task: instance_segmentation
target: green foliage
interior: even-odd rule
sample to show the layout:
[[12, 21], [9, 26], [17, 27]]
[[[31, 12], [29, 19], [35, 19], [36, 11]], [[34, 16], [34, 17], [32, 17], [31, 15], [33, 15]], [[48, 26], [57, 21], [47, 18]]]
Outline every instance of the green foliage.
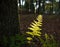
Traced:
[[45, 35], [45, 40], [40, 38], [38, 39], [41, 41], [42, 45], [42, 47], [58, 47], [58, 44], [54, 38], [53, 35], [51, 35], [45, 34], [44, 37]]
[[5, 47], [7, 47], [7, 45], [10, 47], [20, 47], [22, 45], [26, 44], [26, 40], [24, 35], [17, 34], [14, 36], [9, 36], [11, 37], [4, 36], [3, 38], [3, 42], [2, 42]]
[[8, 43], [7, 39], [8, 40], [9, 39], [5, 36], [3, 36], [2, 41], [1, 43], [6, 47]]
[[[20, 47], [22, 45], [26, 43], [25, 39], [23, 35], [16, 34], [15, 39], [14, 36], [10, 38], [11, 42], [11, 43], [10, 47], [14, 47], [12, 46], [16, 47]], [[12, 39], [11, 40], [11, 38], [12, 38]]]
[[53, 35], [49, 35], [45, 33], [44, 38], [46, 39], [44, 40], [43, 38], [39, 37], [40, 42], [42, 43], [42, 47], [58, 47], [58, 43], [55, 39]]

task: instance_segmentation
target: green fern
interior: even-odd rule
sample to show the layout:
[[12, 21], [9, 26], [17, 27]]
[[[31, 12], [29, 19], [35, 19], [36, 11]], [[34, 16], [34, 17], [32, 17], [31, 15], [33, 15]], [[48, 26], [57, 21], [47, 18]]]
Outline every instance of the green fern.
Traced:
[[[49, 35], [45, 33], [44, 37], [45, 35], [45, 42], [44, 40], [40, 38], [40, 40], [42, 43], [42, 47], [58, 47], [58, 44], [55, 39], [53, 35]], [[42, 42], [42, 40], [43, 40], [43, 41]]]

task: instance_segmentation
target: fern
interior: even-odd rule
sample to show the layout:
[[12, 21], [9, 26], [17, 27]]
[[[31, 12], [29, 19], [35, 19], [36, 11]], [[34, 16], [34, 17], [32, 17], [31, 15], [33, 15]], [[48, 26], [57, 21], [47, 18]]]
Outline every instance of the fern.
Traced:
[[[44, 37], [45, 39], [41, 38], [41, 35], [42, 33], [41, 32], [42, 29], [41, 28], [42, 27], [42, 15], [38, 15], [37, 19], [32, 22], [32, 24], [30, 24], [30, 27], [28, 27], [29, 30], [31, 30], [31, 31], [25, 32], [30, 35], [30, 37], [27, 37], [28, 43], [31, 43], [32, 40], [33, 40], [33, 38], [35, 38], [36, 35], [36, 39], [38, 39], [42, 45], [41, 46], [43, 47], [58, 47], [58, 44], [55, 39], [55, 40], [53, 35], [49, 35], [46, 33], [44, 34]], [[35, 45], [33, 44], [34, 42], [32, 44]], [[33, 31], [31, 32], [31, 31]]]
[[[25, 32], [33, 37], [37, 36], [37, 37], [40, 37], [41, 36], [41, 32], [40, 31], [43, 30], [40, 27], [42, 27], [42, 15], [38, 15], [37, 19], [32, 22], [32, 24], [30, 24], [30, 27], [28, 27], [29, 30], [31, 30], [31, 31]], [[31, 32], [32, 31], [32, 32]]]

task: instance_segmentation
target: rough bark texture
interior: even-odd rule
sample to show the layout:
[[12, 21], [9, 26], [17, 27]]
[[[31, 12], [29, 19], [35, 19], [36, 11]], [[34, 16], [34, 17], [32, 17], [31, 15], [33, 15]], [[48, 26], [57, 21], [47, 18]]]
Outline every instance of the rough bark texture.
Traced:
[[0, 43], [1, 46], [0, 47], [2, 47], [2, 43], [1, 42], [4, 35], [8, 36], [8, 37], [12, 35], [16, 35], [14, 34], [18, 33], [18, 15], [17, 4], [17, 0], [0, 0], [0, 41], [1, 45]]

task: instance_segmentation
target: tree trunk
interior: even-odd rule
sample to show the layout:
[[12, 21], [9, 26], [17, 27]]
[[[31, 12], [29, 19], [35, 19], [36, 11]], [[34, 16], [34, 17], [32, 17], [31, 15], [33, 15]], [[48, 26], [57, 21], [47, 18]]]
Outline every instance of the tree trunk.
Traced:
[[[0, 39], [2, 42], [2, 39], [5, 35], [9, 37], [10, 36], [14, 35], [18, 33], [18, 23], [19, 25], [18, 20], [18, 13], [17, 4], [17, 0], [0, 0]], [[0, 43], [0, 47], [2, 47], [2, 43], [0, 41], [1, 45]]]

